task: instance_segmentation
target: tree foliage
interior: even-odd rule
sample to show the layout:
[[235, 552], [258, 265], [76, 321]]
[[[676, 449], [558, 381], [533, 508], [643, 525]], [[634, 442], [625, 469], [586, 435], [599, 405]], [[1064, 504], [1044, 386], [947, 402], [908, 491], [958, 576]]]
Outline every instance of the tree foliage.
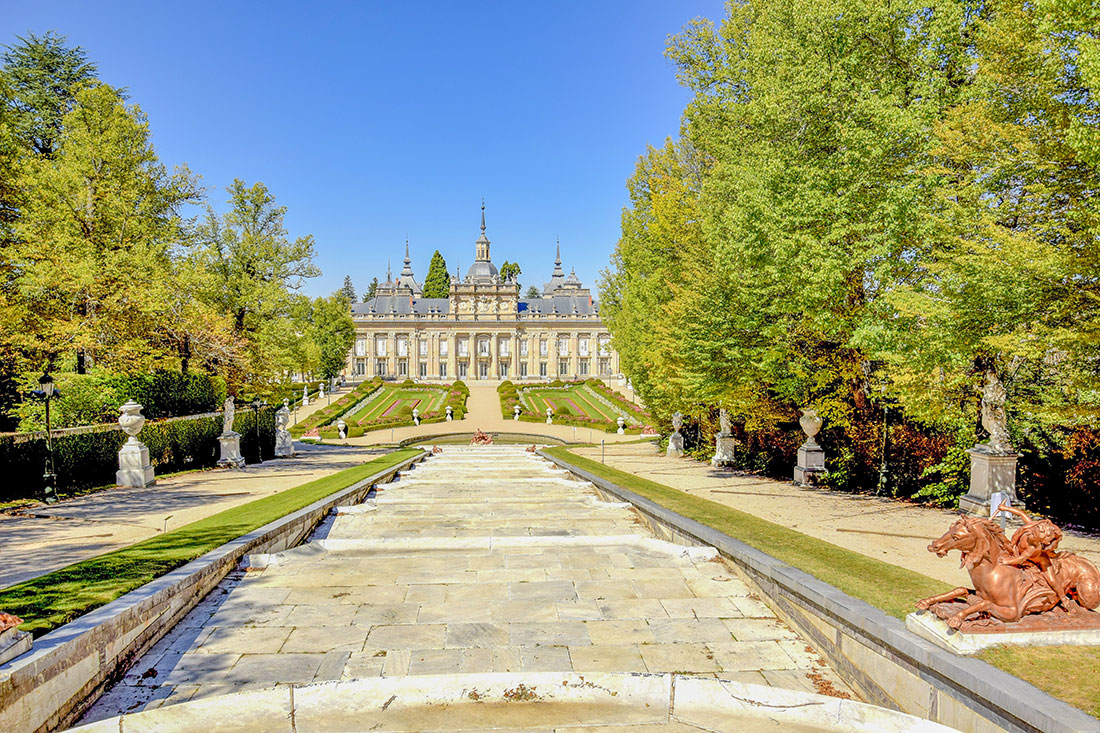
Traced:
[[518, 263], [514, 263], [506, 260], [499, 268], [499, 276], [502, 281], [514, 280], [516, 281], [517, 291], [519, 287], [518, 278], [522, 271]]
[[[910, 430], [967, 447], [983, 437], [978, 424], [981, 380], [993, 374], [1006, 384], [1014, 440], [1040, 454], [1056, 449], [1064, 428], [1097, 416], [1100, 259], [1097, 86], [1100, 68], [1095, 4], [1074, 2], [818, 0], [747, 0], [728, 4], [728, 16], [718, 24], [696, 20], [670, 42], [667, 52], [693, 96], [684, 113], [681, 138], [645, 152], [628, 184], [631, 205], [623, 213], [621, 238], [601, 283], [602, 306], [627, 376], [660, 417], [679, 409], [706, 422], [716, 407], [727, 407], [746, 429], [769, 430], [792, 425], [801, 408], [817, 408], [837, 442], [880, 432], [886, 408]], [[877, 450], [871, 436], [863, 447], [838, 444], [835, 453]], [[958, 492], [960, 473], [953, 468], [943, 491]], [[944, 478], [930, 468], [928, 481]]]
[[346, 275], [340, 291], [345, 297], [349, 304], [357, 302], [357, 295], [350, 275]]
[[427, 275], [424, 282], [423, 291], [423, 298], [448, 298], [450, 287], [450, 277], [447, 270], [446, 262], [440, 252], [436, 249], [431, 259]]

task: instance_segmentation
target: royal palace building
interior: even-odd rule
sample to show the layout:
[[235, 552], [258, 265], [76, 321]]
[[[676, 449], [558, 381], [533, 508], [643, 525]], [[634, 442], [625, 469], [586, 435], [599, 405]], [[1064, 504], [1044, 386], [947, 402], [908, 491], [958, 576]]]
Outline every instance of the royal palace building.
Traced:
[[620, 379], [619, 361], [590, 292], [572, 272], [567, 276], [563, 273], [559, 245], [552, 274], [538, 298], [521, 298], [516, 280], [501, 278], [491, 259], [483, 204], [480, 236], [476, 241], [476, 258], [464, 277], [452, 276], [447, 298], [425, 298], [413, 272], [407, 242], [403, 269], [395, 280], [389, 273], [372, 299], [351, 305], [357, 338], [348, 360], [348, 373], [354, 381], [377, 376], [389, 379], [537, 381], [599, 377], [613, 383]]

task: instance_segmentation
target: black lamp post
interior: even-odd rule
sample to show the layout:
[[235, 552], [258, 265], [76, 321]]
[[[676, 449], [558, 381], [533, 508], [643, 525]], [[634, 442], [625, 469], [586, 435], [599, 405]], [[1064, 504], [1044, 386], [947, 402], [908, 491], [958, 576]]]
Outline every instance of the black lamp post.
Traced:
[[267, 404], [263, 400], [257, 399], [251, 404], [254, 414], [254, 422], [255, 442], [257, 454], [257, 463], [262, 463], [262, 454], [259, 425], [259, 410]]
[[46, 441], [46, 460], [42, 493], [43, 500], [48, 504], [52, 504], [58, 501], [56, 490], [56, 477], [54, 465], [50, 419], [50, 399], [60, 397], [60, 393], [55, 390], [54, 381], [47, 371], [39, 379], [40, 389], [31, 393], [33, 397], [43, 400], [45, 404]]

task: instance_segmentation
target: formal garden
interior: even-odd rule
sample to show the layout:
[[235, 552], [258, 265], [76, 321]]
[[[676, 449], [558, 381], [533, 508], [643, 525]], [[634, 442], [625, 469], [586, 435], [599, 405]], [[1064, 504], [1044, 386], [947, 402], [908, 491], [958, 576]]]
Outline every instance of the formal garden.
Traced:
[[623, 418], [623, 431], [632, 434], [642, 434], [650, 417], [644, 409], [626, 399], [597, 378], [581, 381], [569, 381], [555, 380], [544, 385], [518, 386], [510, 381], [504, 381], [497, 387], [503, 418], [510, 419], [517, 418], [523, 422], [546, 422], [549, 415], [554, 424], [594, 428], [613, 433], [620, 428], [619, 419]]
[[448, 420], [461, 420], [465, 414], [469, 389], [462, 381], [441, 385], [418, 384], [409, 379], [398, 385], [386, 383], [376, 378], [361, 383], [350, 393], [341, 397], [331, 405], [314, 413], [291, 428], [291, 434], [308, 438], [336, 438], [340, 435], [339, 423], [343, 421], [345, 437], [357, 437], [374, 430], [442, 422]]

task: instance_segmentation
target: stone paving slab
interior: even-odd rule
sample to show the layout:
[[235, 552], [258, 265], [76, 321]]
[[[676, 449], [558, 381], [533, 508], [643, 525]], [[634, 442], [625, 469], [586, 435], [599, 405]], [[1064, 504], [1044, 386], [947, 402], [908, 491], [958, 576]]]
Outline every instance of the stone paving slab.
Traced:
[[[339, 514], [306, 546], [289, 550], [251, 572], [235, 571], [88, 712], [85, 721], [243, 690], [320, 681], [499, 672], [595, 673], [599, 672], [670, 673], [733, 677], [798, 689], [814, 689], [809, 674], [819, 675], [845, 694], [855, 696], [796, 633], [785, 626], [713, 552], [656, 541], [627, 505], [601, 502], [589, 483], [561, 480], [561, 471], [521, 448], [447, 448], [379, 492], [377, 512]], [[546, 482], [511, 481], [506, 465], [518, 465]], [[531, 536], [549, 525], [569, 530], [569, 536]], [[467, 483], [461, 476], [497, 474], [496, 482]], [[409, 543], [389, 545], [378, 540], [408, 531]], [[472, 532], [468, 547], [454, 537], [458, 531]], [[412, 512], [401, 501], [407, 497], [421, 501]]]

